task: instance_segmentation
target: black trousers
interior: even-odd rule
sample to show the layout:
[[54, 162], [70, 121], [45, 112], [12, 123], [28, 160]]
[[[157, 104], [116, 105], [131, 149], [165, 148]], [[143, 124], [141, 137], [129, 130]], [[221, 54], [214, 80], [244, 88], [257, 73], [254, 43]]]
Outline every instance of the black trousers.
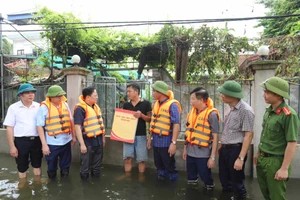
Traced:
[[247, 156], [245, 157], [244, 164], [242, 170], [238, 171], [234, 169], [234, 164], [237, 159], [238, 159], [242, 146], [241, 144], [240, 146], [222, 147], [220, 151], [219, 158], [219, 178], [222, 185], [223, 189], [232, 189], [236, 196], [245, 196], [247, 192], [246, 193], [246, 189], [244, 185], [245, 175], [244, 171], [246, 160], [247, 160]]
[[82, 164], [80, 170], [80, 174], [86, 175], [90, 173], [97, 176], [100, 174], [100, 169], [103, 157], [103, 146], [102, 144], [98, 146], [88, 146], [87, 149], [87, 153], [85, 154], [81, 154]]
[[169, 174], [176, 174], [177, 172], [175, 164], [175, 160], [174, 155], [170, 157], [169, 153], [168, 152], [169, 147], [155, 147], [153, 148], [154, 156], [154, 162], [156, 167], [158, 171], [158, 173], [165, 172]]

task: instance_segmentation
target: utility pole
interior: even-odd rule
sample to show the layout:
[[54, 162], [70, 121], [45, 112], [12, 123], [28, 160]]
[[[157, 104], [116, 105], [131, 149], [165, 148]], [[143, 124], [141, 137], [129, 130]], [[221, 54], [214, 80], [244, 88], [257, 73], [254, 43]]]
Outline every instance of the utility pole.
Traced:
[[1, 75], [1, 124], [3, 128], [4, 114], [4, 84], [3, 77], [4, 79], [3, 66], [3, 56], [2, 39], [2, 26], [3, 18], [1, 12], [0, 15], [0, 59]]
[[4, 76], [3, 67], [4, 69], [3, 60], [3, 53], [2, 32], [2, 26], [3, 18], [1, 12], [0, 15], [0, 59], [1, 75], [1, 124], [3, 128], [4, 116]]

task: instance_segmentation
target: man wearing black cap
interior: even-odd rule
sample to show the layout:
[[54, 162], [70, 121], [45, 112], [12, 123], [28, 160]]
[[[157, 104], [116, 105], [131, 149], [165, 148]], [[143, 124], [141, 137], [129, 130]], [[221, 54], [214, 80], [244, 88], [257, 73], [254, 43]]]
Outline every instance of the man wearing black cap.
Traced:
[[38, 134], [36, 127], [36, 115], [39, 108], [39, 103], [35, 102], [34, 101], [35, 94], [36, 90], [31, 84], [25, 83], [20, 86], [17, 95], [21, 100], [9, 106], [5, 119], [3, 124], [7, 127], [7, 135], [8, 141], [10, 148], [10, 155], [16, 159], [17, 166], [19, 173], [19, 178], [26, 178], [26, 172], [29, 167], [29, 163], [30, 161], [33, 168], [34, 175], [40, 176], [41, 174], [42, 150], [42, 146]]

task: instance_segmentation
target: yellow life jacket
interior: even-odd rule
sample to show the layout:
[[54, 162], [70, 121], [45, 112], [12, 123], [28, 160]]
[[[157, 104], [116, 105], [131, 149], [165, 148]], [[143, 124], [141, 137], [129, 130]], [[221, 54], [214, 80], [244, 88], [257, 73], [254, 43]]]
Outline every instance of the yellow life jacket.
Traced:
[[79, 106], [84, 109], [86, 114], [85, 117], [83, 124], [83, 130], [82, 134], [90, 138], [92, 137], [96, 137], [100, 135], [105, 133], [105, 127], [104, 127], [102, 115], [100, 107], [96, 104], [94, 104], [94, 108], [93, 108], [87, 104], [84, 100], [82, 94], [79, 98], [79, 101], [80, 103], [76, 105], [75, 109]]
[[178, 105], [179, 111], [180, 112], [181, 112], [181, 108], [180, 104], [177, 100], [173, 99], [172, 100], [173, 94], [170, 90], [168, 91], [169, 95], [168, 95], [170, 98], [160, 105], [161, 104], [157, 101], [156, 101], [152, 110], [152, 115], [150, 125], [150, 132], [153, 133], [166, 136], [170, 134], [171, 131], [172, 133], [171, 126], [171, 121], [170, 112], [169, 110], [172, 103], [176, 103]]
[[192, 108], [192, 109], [189, 113], [187, 119], [185, 135], [186, 142], [190, 143], [192, 145], [196, 145], [202, 147], [207, 147], [210, 145], [212, 138], [210, 126], [208, 119], [211, 112], [216, 112], [218, 116], [218, 119], [220, 119], [219, 113], [217, 109], [213, 107], [213, 104], [211, 99], [209, 98], [207, 103], [208, 107], [199, 113], [197, 113], [197, 109], [196, 108]]
[[48, 109], [48, 117], [46, 118], [45, 125], [45, 129], [47, 132], [49, 136], [54, 136], [60, 134], [64, 134], [62, 133], [69, 134], [71, 131], [72, 125], [70, 117], [70, 113], [68, 108], [66, 105], [66, 99], [63, 95], [63, 99], [61, 103], [59, 108], [58, 108], [51, 103], [49, 97], [45, 98], [47, 99], [40, 104], [42, 105], [46, 105]]

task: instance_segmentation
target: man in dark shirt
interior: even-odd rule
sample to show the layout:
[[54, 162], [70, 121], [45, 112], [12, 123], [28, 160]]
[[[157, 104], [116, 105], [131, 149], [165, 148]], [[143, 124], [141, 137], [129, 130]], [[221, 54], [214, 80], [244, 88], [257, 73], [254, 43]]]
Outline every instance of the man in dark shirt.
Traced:
[[123, 143], [123, 158], [125, 161], [125, 172], [130, 172], [132, 169], [132, 158], [134, 158], [134, 150], [136, 153], [136, 159], [138, 163], [138, 168], [140, 173], [144, 172], [146, 167], [145, 163], [148, 159], [147, 141], [146, 132], [146, 122], [150, 122], [151, 118], [151, 110], [152, 110], [150, 102], [146, 100], [144, 100], [139, 97], [140, 89], [139, 85], [136, 83], [132, 83], [127, 86], [127, 96], [130, 101], [124, 103], [123, 108], [127, 110], [136, 111], [134, 117], [138, 118], [138, 122], [134, 144], [127, 143]]
[[80, 170], [80, 175], [82, 180], [88, 179], [90, 173], [94, 177], [100, 177], [100, 171], [103, 155], [103, 148], [105, 145], [105, 132], [101, 110], [97, 104], [98, 96], [96, 89], [92, 87], [88, 87], [83, 89], [82, 94], [79, 98], [79, 104], [75, 107], [74, 114], [74, 120], [76, 136], [80, 145], [82, 164]]

